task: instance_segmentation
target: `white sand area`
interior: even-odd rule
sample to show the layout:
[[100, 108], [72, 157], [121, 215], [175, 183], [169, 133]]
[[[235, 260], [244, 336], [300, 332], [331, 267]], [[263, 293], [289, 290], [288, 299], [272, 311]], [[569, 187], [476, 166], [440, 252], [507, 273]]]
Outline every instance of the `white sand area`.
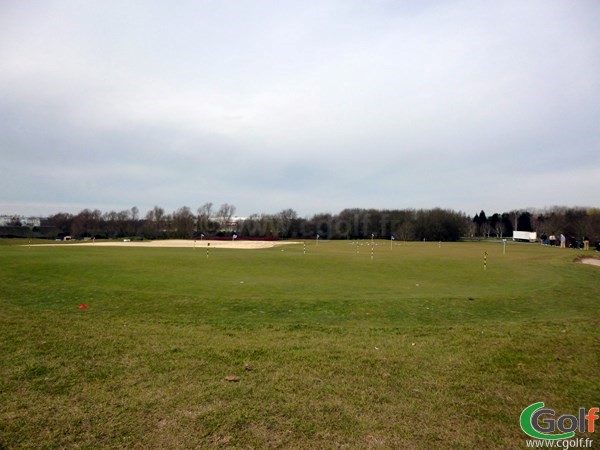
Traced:
[[300, 244], [300, 242], [290, 241], [270, 241], [218, 240], [174, 240], [134, 241], [99, 241], [65, 242], [49, 244], [39, 244], [35, 246], [51, 246], [74, 247], [84, 246], [121, 247], [131, 247], [180, 248], [205, 248], [250, 249], [262, 249], [294, 244]]
[[600, 266], [600, 259], [592, 258], [582, 258], [580, 261], [581, 263], [586, 264], [598, 266]]

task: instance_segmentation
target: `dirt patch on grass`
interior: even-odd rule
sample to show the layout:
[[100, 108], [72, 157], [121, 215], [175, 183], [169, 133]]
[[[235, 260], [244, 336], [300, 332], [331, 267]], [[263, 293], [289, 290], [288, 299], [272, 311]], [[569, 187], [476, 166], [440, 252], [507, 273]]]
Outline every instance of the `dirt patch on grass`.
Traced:
[[119, 241], [97, 241], [93, 242], [89, 241], [84, 242], [72, 243], [38, 244], [41, 246], [60, 246], [67, 247], [90, 246], [115, 247], [144, 247], [167, 248], [217, 248], [240, 249], [262, 249], [294, 244], [298, 244], [301, 242], [289, 241], [246, 241], [240, 240], [232, 241], [210, 240], [174, 240], [136, 241], [131, 241], [127, 242]]
[[592, 257], [579, 257], [575, 259], [575, 262], [577, 262], [585, 264], [599, 266], [600, 268], [600, 259]]

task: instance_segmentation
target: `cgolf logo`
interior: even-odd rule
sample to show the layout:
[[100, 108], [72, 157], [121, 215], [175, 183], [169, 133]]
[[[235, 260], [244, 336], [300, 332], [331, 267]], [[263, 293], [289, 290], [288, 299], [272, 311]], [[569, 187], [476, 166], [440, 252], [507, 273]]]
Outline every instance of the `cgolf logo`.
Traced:
[[548, 440], [560, 440], [573, 438], [576, 431], [583, 433], [594, 433], [595, 429], [595, 422], [599, 417], [600, 408], [596, 407], [591, 408], [586, 412], [586, 408], [579, 408], [577, 416], [568, 414], [555, 418], [555, 411], [548, 408], [544, 408], [544, 402], [539, 402], [530, 405], [523, 410], [520, 416], [520, 426], [523, 431], [532, 438]]

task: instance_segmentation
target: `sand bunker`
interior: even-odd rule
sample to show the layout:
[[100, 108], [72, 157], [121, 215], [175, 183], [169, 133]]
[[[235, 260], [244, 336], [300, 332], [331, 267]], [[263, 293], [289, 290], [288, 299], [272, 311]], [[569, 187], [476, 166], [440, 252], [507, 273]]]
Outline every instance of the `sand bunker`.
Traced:
[[84, 246], [121, 247], [145, 247], [168, 248], [207, 248], [248, 249], [262, 249], [294, 244], [300, 244], [300, 242], [290, 241], [250, 241], [238, 240], [234, 241], [214, 240], [156, 240], [152, 241], [101, 241], [91, 242], [93, 241], [46, 244], [38, 244], [41, 246], [51, 246], [74, 247]]
[[578, 261], [584, 264], [594, 265], [596, 266], [600, 266], [600, 259], [592, 258], [583, 258]]

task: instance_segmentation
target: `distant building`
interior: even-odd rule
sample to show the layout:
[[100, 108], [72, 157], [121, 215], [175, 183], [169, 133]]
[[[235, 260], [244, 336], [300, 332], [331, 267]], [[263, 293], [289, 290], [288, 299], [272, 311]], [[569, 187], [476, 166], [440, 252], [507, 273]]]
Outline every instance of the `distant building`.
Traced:
[[237, 231], [243, 221], [246, 220], [246, 217], [233, 216], [229, 218], [223, 218], [215, 217], [215, 222], [219, 223], [221, 231], [230, 232]]

